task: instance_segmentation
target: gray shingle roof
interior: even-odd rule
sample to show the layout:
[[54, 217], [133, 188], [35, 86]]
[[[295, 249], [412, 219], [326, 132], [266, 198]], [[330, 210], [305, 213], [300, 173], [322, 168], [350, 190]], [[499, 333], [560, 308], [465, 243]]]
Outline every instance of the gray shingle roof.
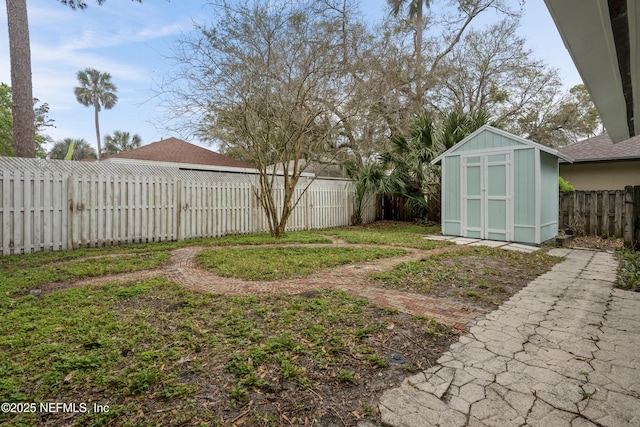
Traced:
[[606, 133], [576, 143], [559, 149], [560, 152], [574, 159], [574, 162], [583, 162], [604, 161], [619, 160], [640, 159], [640, 135], [614, 144]]

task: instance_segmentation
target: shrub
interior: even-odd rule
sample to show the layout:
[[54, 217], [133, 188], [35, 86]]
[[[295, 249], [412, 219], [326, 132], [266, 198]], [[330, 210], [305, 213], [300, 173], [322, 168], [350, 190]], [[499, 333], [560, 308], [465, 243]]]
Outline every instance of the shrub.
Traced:
[[559, 191], [562, 192], [575, 191], [575, 189], [568, 181], [563, 178], [559, 176]]

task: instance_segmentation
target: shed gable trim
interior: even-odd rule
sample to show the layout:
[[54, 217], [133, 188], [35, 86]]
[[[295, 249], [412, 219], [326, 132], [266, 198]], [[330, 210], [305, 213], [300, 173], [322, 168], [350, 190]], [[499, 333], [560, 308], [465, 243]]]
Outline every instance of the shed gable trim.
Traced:
[[[516, 142], [548, 153], [560, 158], [570, 163], [573, 163], [573, 159], [553, 149], [510, 133], [496, 128], [489, 125], [484, 125], [434, 159], [431, 163], [433, 165], [440, 163], [444, 157], [451, 155], [459, 150], [459, 148], [474, 139], [483, 132], [490, 132], [512, 140]], [[509, 149], [509, 147], [505, 147], [501, 149]], [[511, 147], [511, 149], [518, 149], [515, 147]]]

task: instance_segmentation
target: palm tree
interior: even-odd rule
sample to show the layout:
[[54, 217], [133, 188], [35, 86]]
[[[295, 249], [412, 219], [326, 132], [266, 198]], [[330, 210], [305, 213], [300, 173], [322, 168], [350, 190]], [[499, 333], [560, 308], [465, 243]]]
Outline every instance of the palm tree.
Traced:
[[436, 129], [430, 117], [427, 112], [415, 117], [406, 136], [401, 134], [393, 135], [390, 140], [390, 149], [381, 156], [386, 169], [392, 169], [387, 181], [397, 184], [393, 195], [404, 197], [416, 214], [425, 220], [431, 209], [428, 198], [424, 196], [429, 194], [430, 185], [433, 181], [430, 163], [439, 153], [439, 149], [436, 139]]
[[467, 136], [486, 124], [499, 128], [503, 128], [503, 123], [491, 119], [491, 115], [485, 108], [480, 108], [470, 113], [466, 113], [462, 112], [458, 109], [451, 110], [448, 114], [445, 115], [440, 128], [440, 141], [444, 150], [448, 149], [465, 138]]
[[110, 109], [115, 105], [118, 99], [114, 92], [118, 89], [111, 81], [111, 75], [91, 68], [87, 68], [83, 71], [79, 71], [76, 76], [81, 86], [73, 88], [77, 101], [86, 106], [93, 106], [95, 113], [95, 120], [98, 158], [100, 158], [101, 148], [98, 114], [101, 108]]
[[64, 138], [66, 139], [56, 142], [48, 154], [51, 159], [65, 159], [69, 152], [69, 148], [73, 143], [73, 149], [71, 155], [72, 160], [94, 159], [97, 157], [95, 149], [89, 145], [86, 140], [82, 139]]
[[[19, 157], [35, 157], [37, 151], [36, 146], [35, 132], [36, 128], [33, 106], [32, 75], [29, 32], [26, 0], [7, 0], [6, 4], [11, 70], [11, 85], [13, 89], [13, 101], [12, 106], [15, 155]], [[60, 0], [61, 3], [75, 9], [83, 9], [87, 7], [85, 0]], [[97, 0], [97, 4], [101, 4], [106, 0]], [[131, 0], [140, 3], [143, 0]]]
[[113, 136], [107, 134], [104, 138], [104, 150], [103, 155], [111, 155], [130, 150], [140, 147], [141, 143], [141, 138], [137, 133], [131, 136], [129, 132], [118, 131], [114, 131]]
[[354, 212], [351, 217], [351, 225], [361, 225], [363, 222], [362, 213], [366, 205], [371, 202], [371, 198], [376, 196], [376, 194], [390, 192], [385, 186], [387, 182], [384, 167], [378, 160], [372, 160], [363, 164], [350, 160], [343, 163], [348, 176], [351, 178], [354, 188]]
[[423, 38], [424, 16], [424, 8], [428, 9], [431, 4], [431, 0], [387, 0], [388, 5], [391, 7], [391, 13], [395, 16], [399, 16], [402, 10], [407, 6], [408, 12], [408, 19], [415, 19], [415, 33], [414, 37], [415, 53], [415, 74], [414, 76], [416, 89], [415, 98], [418, 108], [421, 108], [424, 94], [423, 84], [422, 61], [422, 48]]

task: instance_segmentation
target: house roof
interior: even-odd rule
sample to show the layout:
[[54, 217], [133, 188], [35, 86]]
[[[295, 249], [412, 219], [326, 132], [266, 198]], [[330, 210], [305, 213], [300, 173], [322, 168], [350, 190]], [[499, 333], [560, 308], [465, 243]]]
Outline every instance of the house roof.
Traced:
[[562, 148], [558, 151], [573, 158], [575, 162], [585, 162], [608, 161], [632, 159], [640, 159], [640, 135], [614, 144], [609, 135], [605, 133], [576, 143]]
[[582, 79], [589, 92], [607, 131], [614, 143], [626, 140], [636, 135], [640, 135], [640, 91], [638, 87], [640, 72], [640, 57], [638, 47], [640, 43], [640, 11], [636, 0], [545, 0], [548, 9]]
[[187, 142], [173, 137], [150, 143], [135, 149], [116, 154], [108, 157], [103, 160], [108, 160], [125, 159], [155, 162], [165, 162], [202, 165], [241, 168], [252, 168], [254, 167], [246, 163]]
[[[329, 178], [343, 178], [345, 177], [342, 166], [334, 159], [328, 158], [323, 158], [319, 161], [311, 162], [308, 166], [306, 159], [299, 159], [298, 164], [300, 168], [304, 168], [304, 172], [302, 172], [302, 176], [309, 176], [314, 175], [318, 177]], [[279, 163], [275, 165], [270, 165], [267, 169], [269, 172], [275, 170], [281, 173], [283, 170], [282, 164]], [[294, 161], [290, 160], [288, 163], [288, 169], [291, 173], [293, 169]]]
[[475, 138], [483, 132], [491, 132], [525, 145], [538, 149], [558, 157], [568, 162], [572, 162], [574, 160], [569, 156], [564, 154], [554, 149], [510, 133], [496, 128], [489, 125], [484, 125], [460, 141], [433, 160], [430, 164], [434, 165], [440, 163], [445, 156], [458, 150], [463, 145]]

